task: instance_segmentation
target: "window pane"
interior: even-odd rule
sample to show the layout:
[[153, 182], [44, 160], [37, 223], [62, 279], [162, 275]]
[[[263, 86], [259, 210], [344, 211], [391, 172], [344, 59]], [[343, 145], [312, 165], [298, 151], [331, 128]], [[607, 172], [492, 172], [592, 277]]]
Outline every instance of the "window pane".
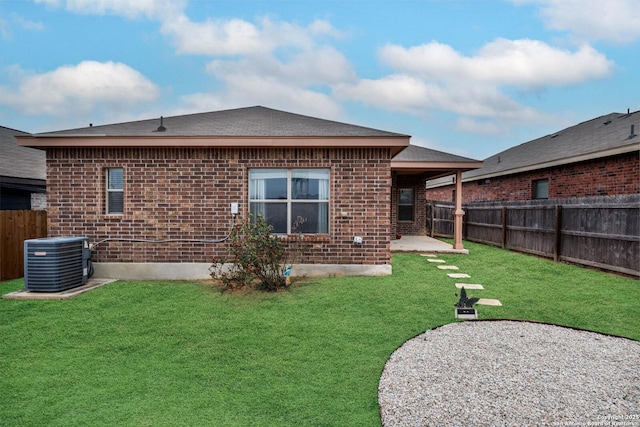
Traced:
[[254, 170], [250, 170], [250, 199], [255, 200], [264, 200], [268, 199], [275, 200], [282, 200], [287, 199], [287, 171], [280, 169], [256, 169]]
[[402, 205], [413, 205], [413, 189], [399, 189], [398, 198], [398, 203]]
[[273, 233], [283, 234], [287, 233], [287, 203], [260, 203], [252, 202], [250, 205], [250, 213], [254, 215], [261, 214], [267, 223], [273, 227]]
[[325, 169], [301, 169], [292, 171], [292, 199], [297, 200], [303, 199], [310, 200], [328, 200], [329, 196], [329, 171]]
[[123, 205], [124, 193], [119, 191], [117, 192], [108, 192], [108, 214], [119, 214], [123, 213]]
[[108, 189], [114, 189], [123, 190], [123, 169], [119, 168], [108, 169]]
[[291, 222], [291, 233], [328, 233], [328, 203], [292, 203]]
[[413, 206], [409, 205], [404, 205], [406, 206], [399, 206], [398, 209], [398, 220], [401, 221], [413, 221]]
[[534, 198], [539, 199], [547, 199], [548, 197], [548, 180], [546, 179], [542, 179], [544, 180], [540, 180], [534, 181]]

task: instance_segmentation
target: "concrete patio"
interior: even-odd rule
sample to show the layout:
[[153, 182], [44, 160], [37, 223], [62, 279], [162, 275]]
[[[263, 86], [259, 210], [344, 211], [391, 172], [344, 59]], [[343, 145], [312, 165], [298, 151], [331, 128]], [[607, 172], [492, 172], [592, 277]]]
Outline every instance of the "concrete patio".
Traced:
[[444, 253], [467, 254], [470, 252], [466, 249], [453, 249], [452, 245], [434, 238], [426, 236], [404, 236], [400, 239], [391, 240], [391, 253]]

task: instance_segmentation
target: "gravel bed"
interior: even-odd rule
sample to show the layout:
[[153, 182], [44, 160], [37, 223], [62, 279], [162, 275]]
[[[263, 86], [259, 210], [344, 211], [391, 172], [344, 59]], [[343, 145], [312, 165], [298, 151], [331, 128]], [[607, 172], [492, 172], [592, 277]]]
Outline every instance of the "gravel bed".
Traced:
[[428, 331], [406, 342], [394, 352], [385, 365], [379, 384], [378, 397], [383, 426], [495, 426], [594, 425], [640, 426], [640, 342], [547, 324], [515, 321], [470, 321], [450, 324]]

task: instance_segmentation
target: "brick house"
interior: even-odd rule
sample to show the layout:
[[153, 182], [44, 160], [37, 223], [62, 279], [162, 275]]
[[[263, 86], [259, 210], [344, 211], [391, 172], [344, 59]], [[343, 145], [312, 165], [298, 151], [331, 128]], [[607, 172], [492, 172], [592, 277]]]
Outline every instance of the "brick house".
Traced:
[[0, 126], [0, 210], [33, 210], [43, 209], [46, 202], [45, 192], [46, 188], [46, 157], [44, 152], [36, 149], [18, 146], [16, 136], [28, 136], [29, 134], [24, 132]]
[[[511, 148], [485, 159], [483, 167], [463, 173], [461, 177], [465, 203], [496, 201], [518, 201], [538, 199], [565, 199], [581, 197], [640, 194], [640, 111], [626, 113], [613, 113], [596, 118]], [[456, 193], [453, 175], [427, 182], [426, 200], [451, 202]]]
[[[226, 256], [225, 237], [234, 220], [247, 214], [262, 214], [286, 244], [291, 233], [302, 232], [309, 248], [296, 263], [299, 274], [391, 274], [390, 238], [413, 222], [422, 221], [417, 195], [422, 197], [425, 177], [441, 174], [444, 163], [428, 163], [417, 158], [412, 169], [407, 161], [394, 163], [393, 157], [409, 147], [410, 136], [314, 118], [261, 107], [238, 109], [68, 130], [20, 137], [19, 145], [46, 149], [48, 185], [48, 228], [50, 236], [88, 236], [94, 245], [93, 256], [97, 276], [123, 278], [205, 278], [212, 258]], [[392, 180], [402, 188], [402, 224], [394, 224], [397, 198], [392, 192]], [[467, 169], [479, 166], [478, 162], [467, 160], [450, 165]], [[304, 223], [295, 230], [298, 217], [304, 218]], [[420, 233], [422, 225], [411, 229]]]

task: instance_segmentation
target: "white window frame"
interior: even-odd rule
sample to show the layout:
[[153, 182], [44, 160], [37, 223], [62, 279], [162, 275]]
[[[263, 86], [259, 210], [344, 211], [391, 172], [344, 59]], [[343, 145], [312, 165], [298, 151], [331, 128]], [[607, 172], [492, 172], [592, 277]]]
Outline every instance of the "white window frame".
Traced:
[[[297, 203], [314, 203], [326, 205], [326, 218], [321, 221], [325, 224], [321, 224], [318, 219], [320, 231], [316, 232], [306, 233], [304, 234], [329, 234], [330, 224], [330, 193], [331, 171], [329, 168], [251, 168], [249, 171], [249, 206], [250, 214], [257, 214], [251, 211], [251, 207], [253, 203], [281, 203], [286, 203], [286, 209], [287, 215], [286, 222], [287, 226], [286, 233], [278, 232], [273, 233], [283, 235], [297, 233], [300, 231], [292, 229], [293, 218], [292, 209], [293, 205]], [[295, 171], [321, 171], [326, 172], [327, 177], [326, 188], [322, 189], [324, 194], [320, 195], [318, 199], [297, 199], [292, 198], [293, 193], [292, 188], [293, 176]], [[281, 172], [286, 171], [286, 177], [287, 195], [286, 199], [251, 198], [257, 192], [253, 187], [252, 173], [271, 172]]]
[[[113, 167], [111, 168], [106, 168], [105, 179], [105, 211], [106, 215], [122, 215], [124, 212], [124, 169], [120, 167]], [[113, 212], [110, 203], [110, 198], [109, 196], [113, 193], [122, 193], [122, 211]], [[117, 170], [121, 171], [122, 177], [122, 188], [110, 188], [110, 173]]]

